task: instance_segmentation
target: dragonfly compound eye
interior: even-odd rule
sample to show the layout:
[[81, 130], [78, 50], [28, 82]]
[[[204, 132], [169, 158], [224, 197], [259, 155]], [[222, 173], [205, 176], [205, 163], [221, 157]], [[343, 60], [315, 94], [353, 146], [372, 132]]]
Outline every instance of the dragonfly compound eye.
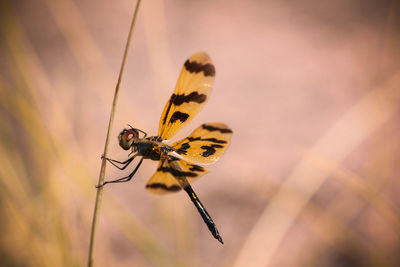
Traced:
[[129, 150], [133, 143], [138, 137], [138, 133], [136, 130], [132, 129], [125, 129], [119, 134], [119, 138], [118, 136], [120, 146], [125, 150]]

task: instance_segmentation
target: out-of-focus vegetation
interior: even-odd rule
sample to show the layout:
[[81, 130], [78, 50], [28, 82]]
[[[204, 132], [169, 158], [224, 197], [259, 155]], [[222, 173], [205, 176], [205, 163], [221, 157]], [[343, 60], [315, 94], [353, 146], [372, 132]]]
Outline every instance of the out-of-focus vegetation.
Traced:
[[[40, 62], [40, 56], [33, 50], [12, 3], [2, 2], [1, 7], [2, 21], [1, 25], [3, 70], [0, 80], [1, 152], [0, 170], [1, 192], [1, 241], [0, 260], [1, 266], [83, 266], [86, 261], [89, 237], [91, 211], [93, 203], [94, 189], [93, 174], [88, 169], [72, 133], [73, 118], [63, 109], [63, 98], [54, 91], [44, 68]], [[170, 260], [165, 258], [165, 251], [150, 233], [142, 226], [137, 224], [122, 207], [111, 199], [106, 198], [105, 211], [109, 213], [111, 218], [149, 261], [159, 265], [168, 264]]]
[[[212, 238], [188, 199], [182, 193], [161, 198], [146, 195], [142, 186], [155, 170], [155, 165], [144, 165], [135, 180], [125, 185], [105, 188], [94, 266], [400, 266], [399, 168], [400, 76], [400, 9], [397, 1], [336, 1], [332, 3], [308, 0], [294, 3], [247, 1], [193, 3], [182, 1], [144, 1], [133, 42], [133, 51], [129, 61], [131, 75], [125, 80], [114, 135], [128, 122], [153, 134], [164, 104], [172, 91], [175, 81], [184, 57], [199, 50], [207, 50], [215, 61], [218, 78], [210, 102], [197, 122], [222, 120], [234, 129], [233, 142], [221, 162], [210, 168], [212, 172], [194, 186], [216, 223], [226, 244], [222, 247]], [[0, 266], [85, 266], [96, 183], [111, 101], [130, 18], [135, 3], [125, 1], [111, 4], [106, 1], [15, 1], [0, 2]], [[115, 139], [111, 153], [119, 159], [124, 157]], [[120, 177], [121, 173], [108, 167], [107, 178]]]

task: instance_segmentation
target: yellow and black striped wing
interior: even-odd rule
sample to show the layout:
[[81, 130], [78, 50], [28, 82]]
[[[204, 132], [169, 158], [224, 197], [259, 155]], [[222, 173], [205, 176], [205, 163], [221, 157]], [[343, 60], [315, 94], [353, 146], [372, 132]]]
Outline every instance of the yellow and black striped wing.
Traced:
[[191, 133], [191, 135], [183, 139], [172, 145], [173, 148], [186, 160], [200, 164], [209, 164], [214, 162], [218, 160], [229, 145], [232, 134], [232, 130], [226, 125], [222, 123], [207, 123], [200, 126]]
[[186, 61], [182, 69], [174, 92], [167, 103], [160, 119], [158, 136], [165, 140], [170, 139], [198, 113], [208, 99], [215, 76], [215, 69], [209, 56], [203, 52], [195, 54]]
[[174, 160], [174, 164], [168, 163], [170, 162], [159, 163], [158, 168], [155, 174], [151, 177], [146, 185], [146, 188], [149, 192], [157, 194], [162, 194], [175, 192], [180, 190], [181, 187], [177, 179], [183, 176], [187, 179], [189, 183], [190, 183], [199, 178], [203, 175], [210, 171], [202, 167], [188, 162], [184, 160]]

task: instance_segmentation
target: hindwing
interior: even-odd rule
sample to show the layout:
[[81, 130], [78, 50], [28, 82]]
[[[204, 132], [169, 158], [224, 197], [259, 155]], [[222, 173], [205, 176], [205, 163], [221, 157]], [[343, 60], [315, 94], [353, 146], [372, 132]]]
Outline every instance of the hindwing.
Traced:
[[202, 167], [195, 164], [190, 163], [184, 160], [178, 159], [173, 159], [175, 160], [160, 162], [159, 164], [156, 173], [151, 177], [146, 185], [146, 188], [149, 192], [157, 194], [162, 194], [174, 192], [179, 191], [181, 187], [178, 181], [182, 176], [186, 177], [187, 181], [190, 183], [201, 177], [203, 175], [210, 171]]

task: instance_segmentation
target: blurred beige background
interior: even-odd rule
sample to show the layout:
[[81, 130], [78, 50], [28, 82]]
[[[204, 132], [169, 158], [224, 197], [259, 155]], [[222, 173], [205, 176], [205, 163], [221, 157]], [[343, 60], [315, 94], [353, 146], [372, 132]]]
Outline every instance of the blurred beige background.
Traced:
[[[400, 266], [399, 168], [400, 78], [400, 6], [397, 1], [359, 0], [322, 1], [312, 0], [286, 1], [171, 1], [147, 0], [142, 3], [120, 92], [110, 147], [110, 156], [123, 161], [128, 154], [118, 147], [117, 135], [128, 123], [153, 135], [157, 133], [158, 121], [165, 104], [172, 93], [183, 62], [195, 52], [205, 51], [213, 58], [217, 74], [214, 89], [207, 105], [176, 139], [184, 137], [202, 122], [225, 121], [234, 131], [231, 146], [218, 163], [208, 167], [212, 172], [192, 185], [216, 223], [225, 243], [221, 246], [211, 235], [187, 196], [183, 193], [165, 196], [155, 196], [147, 193], [143, 186], [156, 169], [156, 162], [145, 162], [132, 182], [107, 186], [104, 193], [96, 246], [95, 266]], [[85, 266], [97, 183], [112, 99], [135, 1], [2, 0], [0, 4], [0, 179], [0, 266]], [[128, 174], [108, 165], [106, 179], [111, 180]]]

